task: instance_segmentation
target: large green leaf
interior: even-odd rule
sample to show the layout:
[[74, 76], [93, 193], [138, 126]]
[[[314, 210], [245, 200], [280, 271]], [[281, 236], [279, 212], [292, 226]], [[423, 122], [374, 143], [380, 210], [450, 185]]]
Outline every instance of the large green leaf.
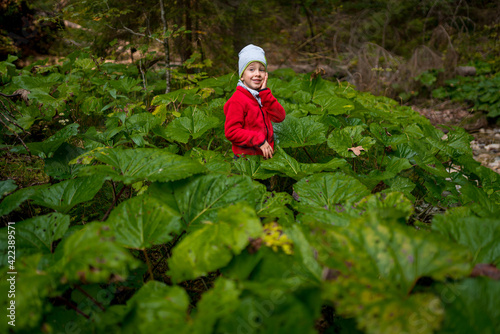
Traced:
[[320, 144], [326, 141], [325, 135], [327, 128], [324, 124], [315, 121], [313, 117], [309, 116], [298, 118], [291, 116], [287, 116], [283, 122], [274, 124], [274, 130], [277, 139], [276, 141], [282, 148], [293, 147], [302, 147], [304, 146]]
[[30, 187], [20, 189], [4, 198], [0, 204], [0, 217], [8, 214], [19, 207], [23, 202], [33, 197], [36, 192], [48, 187], [48, 185], [44, 185], [40, 186]]
[[45, 158], [45, 172], [50, 176], [57, 179], [67, 179], [75, 176], [77, 172], [82, 166], [78, 164], [69, 164], [70, 161], [74, 159], [83, 154], [85, 150], [74, 146], [67, 143], [63, 143], [55, 152], [51, 158]]
[[262, 231], [262, 226], [254, 210], [245, 205], [237, 204], [218, 211], [218, 221], [214, 222], [207, 222], [205, 226], [189, 234], [173, 249], [172, 256], [169, 260], [168, 264], [170, 269], [168, 272], [174, 282], [179, 282], [205, 275], [227, 265], [234, 255], [238, 255], [249, 243], [251, 239], [255, 239], [261, 235]]
[[230, 162], [226, 161], [226, 159], [222, 153], [214, 151], [207, 150], [203, 150], [200, 148], [193, 148], [191, 152], [190, 157], [196, 160], [205, 166], [209, 171], [214, 172], [225, 173], [229, 173], [231, 168]]
[[13, 77], [12, 81], [17, 87], [31, 91], [39, 90], [44, 92], [49, 93], [52, 87], [62, 81], [63, 77], [60, 73], [53, 73], [47, 76], [40, 75], [34, 76], [21, 75]]
[[295, 224], [294, 216], [292, 211], [285, 206], [293, 201], [293, 199], [288, 193], [282, 192], [278, 193], [272, 192], [265, 192], [257, 203], [256, 207], [256, 211], [258, 216], [267, 220], [275, 221], [275, 219], [279, 219], [280, 224]]
[[172, 139], [179, 142], [183, 143], [187, 143], [190, 137], [194, 139], [201, 137], [204, 133], [210, 129], [217, 127], [219, 123], [218, 117], [208, 116], [200, 110], [196, 110], [189, 117], [185, 116], [180, 117], [175, 119], [167, 126], [166, 131], [167, 136]]
[[194, 229], [201, 227], [201, 222], [205, 220], [214, 220], [217, 215], [217, 210], [226, 206], [240, 202], [245, 202], [252, 206], [260, 199], [264, 186], [259, 184], [254, 184], [249, 177], [236, 175], [230, 176], [214, 174], [195, 176], [188, 179], [167, 183], [154, 183], [149, 187], [148, 192], [151, 196], [160, 200], [177, 211], [182, 215], [185, 226]]
[[200, 94], [197, 94], [198, 88], [192, 89], [181, 89], [165, 94], [155, 96], [152, 102], [153, 105], [168, 104], [173, 102], [185, 104], [187, 105], [198, 104], [202, 103], [202, 98]]
[[429, 126], [424, 126], [423, 131], [426, 141], [436, 148], [453, 158], [457, 158], [462, 155], [472, 156], [472, 149], [470, 146], [470, 142], [474, 139], [471, 135], [467, 133], [465, 129], [461, 128], [458, 128], [449, 132], [446, 138], [447, 139], [443, 139], [443, 132], [433, 127]]
[[371, 334], [405, 333], [410, 334], [433, 334], [435, 330], [439, 329], [443, 318], [444, 308], [438, 297], [429, 293], [422, 293], [410, 295], [401, 294], [392, 290], [385, 284], [375, 279], [367, 279], [363, 277], [340, 277], [335, 280], [324, 285], [324, 298], [333, 302], [337, 311], [341, 315], [345, 317], [355, 316], [359, 327], [364, 333]]
[[[57, 277], [45, 270], [39, 268], [39, 264], [42, 254], [36, 254], [18, 259], [15, 265], [15, 269], [16, 274], [8, 274], [12, 270], [7, 270], [7, 267], [0, 271], [0, 292], [3, 296], [0, 300], [0, 305], [4, 311], [4, 318], [0, 325], [0, 332], [7, 333], [14, 328], [18, 331], [33, 332], [33, 329], [37, 327], [43, 316], [44, 312], [50, 311], [51, 305], [46, 298], [51, 294], [55, 292], [58, 284]], [[10, 312], [7, 308], [11, 307], [11, 301], [15, 301], [14, 310], [15, 319], [9, 318]], [[12, 320], [16, 320], [13, 323], [15, 327], [7, 323]]]
[[79, 124], [74, 123], [67, 126], [60, 130], [55, 134], [47, 139], [41, 142], [35, 142], [26, 144], [30, 150], [32, 154], [37, 155], [43, 158], [50, 157], [59, 147], [63, 143], [70, 138], [78, 134], [78, 130]]
[[345, 205], [359, 200], [370, 193], [368, 189], [361, 183], [353, 177], [340, 173], [319, 173], [302, 179], [294, 185], [294, 190], [299, 197], [299, 201], [303, 204], [332, 210], [338, 205]]
[[116, 243], [114, 235], [109, 230], [109, 226], [96, 222], [87, 224], [84, 228], [74, 233], [70, 236], [64, 239], [62, 243], [57, 247], [55, 256], [60, 259], [56, 266], [57, 270], [63, 274], [64, 280], [72, 282], [108, 282], [111, 276], [122, 277], [126, 277], [130, 269], [137, 267], [137, 262], [127, 250]]
[[17, 186], [14, 180], [10, 179], [6, 179], [8, 180], [0, 181], [0, 199], [9, 194], [16, 189], [17, 189]]
[[413, 156], [413, 158], [418, 166], [433, 175], [444, 178], [448, 178], [449, 174], [448, 172], [438, 158], [436, 158], [437, 153], [439, 153], [439, 149], [433, 147], [429, 145], [426, 145], [423, 141], [419, 140], [410, 140], [409, 145], [417, 154]]
[[67, 213], [77, 204], [91, 200], [101, 188], [104, 182], [104, 178], [100, 176], [90, 176], [88, 177], [81, 177], [74, 179], [66, 180], [46, 188], [41, 188], [37, 190], [33, 196], [31, 196], [35, 204], [50, 208], [62, 213]]
[[[338, 229], [330, 232], [337, 243], [338, 249], [345, 257], [339, 254], [335, 262], [340, 258], [353, 264], [348, 271], [370, 277], [378, 277], [383, 280], [394, 289], [406, 294], [412, 290], [417, 280], [421, 277], [431, 277], [437, 280], [443, 280], [449, 277], [460, 278], [469, 274], [472, 268], [471, 253], [466, 249], [458, 248], [441, 236], [417, 231], [409, 227], [396, 223], [398, 214], [390, 215], [386, 213], [382, 215], [375, 210], [367, 213], [360, 218], [351, 222], [348, 227]], [[383, 208], [384, 212], [391, 209]], [[327, 263], [330, 259], [324, 259]]]
[[253, 179], [267, 179], [276, 174], [276, 172], [265, 170], [262, 165], [263, 159], [260, 155], [255, 155], [253, 156], [244, 156], [237, 158], [239, 159], [234, 160], [233, 165], [237, 171], [243, 175], [247, 175]]
[[172, 238], [171, 233], [179, 233], [181, 229], [180, 215], [175, 211], [154, 198], [146, 196], [138, 196], [123, 202], [112, 211], [106, 222], [112, 229], [116, 237], [116, 241], [126, 247], [140, 249], [144, 249], [154, 245], [169, 242]]
[[[435, 310], [424, 333], [430, 333], [439, 327], [442, 317], [442, 306], [437, 297], [426, 293], [410, 294], [418, 280], [423, 277], [429, 277], [443, 282], [448, 278], [462, 278], [468, 276], [472, 268], [470, 252], [447, 241], [438, 235], [421, 232], [396, 222], [394, 214], [382, 213], [378, 210], [367, 212], [360, 218], [352, 220], [349, 226], [341, 228], [326, 228], [318, 224], [310, 224], [310, 227], [304, 227], [311, 243], [318, 250], [318, 261], [332, 269], [327, 277], [331, 275], [335, 281], [329, 286], [325, 297], [335, 303], [337, 312], [342, 315], [355, 316], [360, 326], [369, 333], [395, 333], [405, 331], [409, 333], [420, 333], [421, 328], [416, 321], [408, 321], [408, 319], [419, 319], [431, 310]], [[309, 229], [314, 231], [314, 235], [308, 234]], [[390, 211], [389, 207], [381, 210]]]
[[161, 333], [167, 331], [173, 333], [186, 333], [187, 321], [187, 312], [189, 305], [189, 298], [187, 294], [181, 287], [175, 286], [167, 286], [166, 284], [156, 281], [150, 281], [134, 294], [134, 295], [127, 303], [127, 313], [122, 321], [123, 333]]
[[494, 334], [500, 332], [500, 309], [499, 305], [500, 287], [500, 282], [480, 277], [481, 278], [469, 279], [453, 284], [442, 284], [437, 287], [438, 292], [445, 307], [445, 312], [443, 327], [438, 333], [443, 334], [466, 334], [471, 333]]
[[206, 171], [204, 166], [192, 159], [171, 153], [165, 150], [159, 149], [139, 148], [135, 149], [107, 148], [94, 152], [94, 158], [107, 165], [92, 166], [81, 169], [81, 175], [101, 175], [109, 178], [115, 181], [120, 181], [126, 184], [130, 184], [145, 180], [152, 181], [169, 181], [183, 179], [195, 174], [202, 173]]
[[366, 126], [358, 125], [354, 126], [348, 126], [344, 128], [340, 129], [336, 129], [332, 132], [328, 138], [328, 146], [334, 150], [340, 155], [344, 157], [356, 157], [355, 153], [349, 150], [351, 148], [361, 146], [364, 151], [368, 151], [375, 143], [375, 140], [369, 136], [363, 136], [362, 133]]
[[339, 97], [332, 92], [326, 90], [322, 90], [314, 95], [313, 102], [320, 105], [328, 114], [339, 115], [344, 114], [348, 114], [355, 108], [355, 104], [353, 101], [343, 98]]
[[395, 130], [399, 128], [395, 127], [391, 127], [390, 125], [383, 126], [377, 123], [371, 123], [369, 127], [370, 131], [374, 137], [384, 144], [385, 147], [389, 146], [394, 147], [399, 144], [408, 142], [408, 137], [404, 134], [391, 134], [389, 131], [393, 132], [391, 128]]
[[321, 300], [318, 288], [308, 286], [299, 279], [291, 275], [288, 267], [281, 271], [281, 266], [275, 269], [282, 279], [268, 281], [268, 282], [250, 281], [242, 282], [243, 290], [238, 305], [231, 315], [226, 316], [217, 322], [216, 333], [263, 333], [286, 334], [311, 334], [319, 332], [314, 328], [316, 320], [321, 316]]
[[474, 256], [474, 263], [490, 263], [500, 266], [500, 218], [479, 218], [466, 213], [468, 211], [461, 208], [449, 212], [443, 215], [436, 215], [433, 220], [432, 226], [432, 230], [436, 231], [446, 236], [451, 240], [461, 245], [465, 246], [471, 251]]
[[[63, 237], [69, 226], [70, 220], [69, 216], [58, 213], [52, 213], [47, 215], [39, 216], [19, 222], [11, 226], [15, 228], [14, 232], [15, 238], [15, 254], [16, 258], [35, 253], [50, 253], [54, 251], [53, 242]], [[2, 263], [7, 263], [8, 245], [8, 227], [0, 229], [0, 251], [2, 255]]]
[[310, 163], [312, 164], [298, 162], [278, 146], [275, 149], [275, 154], [272, 159], [262, 161], [260, 165], [264, 170], [269, 170], [279, 172], [287, 176], [297, 180], [301, 179], [305, 176], [324, 171], [334, 171], [339, 168], [346, 166], [347, 164], [346, 159], [335, 158], [326, 163]]
[[193, 332], [197, 334], [209, 334], [214, 333], [214, 328], [219, 320], [219, 319], [232, 316], [233, 312], [237, 309], [240, 303], [239, 297], [241, 292], [233, 281], [222, 278], [219, 278], [215, 283], [215, 287], [203, 294], [201, 299], [198, 303], [193, 325]]

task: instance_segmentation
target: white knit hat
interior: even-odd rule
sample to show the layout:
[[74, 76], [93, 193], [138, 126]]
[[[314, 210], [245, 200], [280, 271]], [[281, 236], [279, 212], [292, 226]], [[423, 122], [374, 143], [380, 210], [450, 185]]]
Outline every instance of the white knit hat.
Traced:
[[256, 61], [262, 63], [267, 69], [267, 62], [264, 50], [261, 48], [252, 44], [250, 44], [245, 47], [239, 52], [239, 60], [238, 64], [239, 70], [240, 79], [247, 66], [251, 63]]

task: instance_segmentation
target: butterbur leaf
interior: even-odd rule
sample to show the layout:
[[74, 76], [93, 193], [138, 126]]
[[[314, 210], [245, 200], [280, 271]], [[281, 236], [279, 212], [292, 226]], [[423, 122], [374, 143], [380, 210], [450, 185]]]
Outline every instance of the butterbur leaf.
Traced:
[[154, 198], [145, 196], [138, 196], [123, 202], [112, 211], [106, 222], [112, 229], [116, 237], [116, 241], [126, 247], [138, 249], [143, 249], [148, 248], [154, 245], [165, 243], [173, 239], [171, 233], [179, 233], [181, 229], [180, 215], [175, 211]]
[[471, 253], [466, 249], [458, 247], [441, 236], [422, 232], [398, 223], [395, 218], [397, 215], [386, 214], [382, 216], [375, 211], [370, 211], [359, 218], [351, 220], [350, 226], [327, 230], [321, 228], [326, 234], [315, 233], [315, 240], [311, 239], [312, 244], [320, 247], [318, 258], [321, 262], [332, 268], [337, 267], [345, 274], [356, 276], [377, 277], [386, 284], [388, 289], [399, 291], [403, 295], [407, 295], [413, 288], [417, 280], [422, 277], [430, 277], [436, 280], [444, 280], [448, 278], [461, 278], [470, 274], [472, 268]]
[[220, 120], [216, 117], [208, 116], [201, 111], [195, 110], [189, 118], [185, 116], [177, 118], [170, 122], [166, 129], [166, 135], [170, 138], [176, 141], [183, 143], [187, 143], [190, 137], [196, 139], [203, 135], [207, 131], [218, 126]]
[[4, 198], [0, 203], [0, 217], [8, 214], [19, 207], [23, 202], [33, 197], [37, 190], [40, 190], [49, 186], [44, 184], [43, 186], [39, 186], [23, 188]]
[[[455, 209], [443, 215], [436, 215], [433, 220], [432, 226], [432, 230], [439, 232], [453, 241], [468, 248], [474, 255], [474, 263], [491, 263], [496, 265], [500, 265], [500, 232], [500, 220], [497, 218], [481, 218], [473, 216], [463, 216], [459, 210]], [[455, 212], [458, 214], [453, 214]]]
[[480, 278], [470, 279], [470, 278], [454, 284], [442, 284], [437, 287], [438, 293], [442, 300], [446, 311], [442, 328], [438, 333], [447, 334], [460, 334], [475, 333], [494, 334], [500, 332], [500, 309], [498, 306], [498, 297], [500, 294], [500, 286], [499, 282], [485, 278]]
[[188, 105], [199, 104], [203, 102], [201, 95], [197, 94], [197, 88], [193, 89], [181, 89], [165, 94], [158, 95], [154, 97], [152, 103], [153, 105], [168, 104], [173, 102], [180, 103]]
[[449, 242], [438, 235], [420, 232], [404, 225], [395, 223], [394, 215], [386, 214], [383, 218], [374, 211], [370, 211], [361, 217], [352, 220], [349, 226], [335, 229], [326, 229], [317, 224], [311, 225], [314, 235], [305, 234], [318, 252], [318, 261], [330, 268], [336, 268], [329, 279], [335, 279], [328, 287], [327, 298], [336, 304], [336, 310], [342, 315], [356, 318], [359, 325], [368, 333], [395, 333], [404, 331], [416, 334], [422, 332], [421, 320], [433, 309], [432, 316], [425, 320], [429, 322], [424, 332], [429, 334], [439, 327], [443, 315], [442, 304], [436, 296], [426, 293], [418, 293], [410, 294], [420, 277], [428, 277], [442, 282], [448, 278], [462, 278], [468, 275], [472, 269], [470, 252]]
[[347, 204], [359, 200], [370, 193], [368, 189], [361, 183], [353, 177], [340, 173], [319, 173], [302, 179], [294, 185], [294, 190], [299, 196], [302, 204], [328, 209], [333, 209], [338, 204]]
[[314, 95], [313, 102], [320, 105], [328, 114], [336, 115], [347, 114], [351, 111], [355, 109], [355, 106], [353, 101], [343, 98], [339, 97], [332, 92], [323, 90]]
[[83, 168], [79, 175], [101, 175], [109, 178], [115, 181], [121, 181], [127, 184], [132, 184], [137, 182], [146, 180], [151, 181], [168, 181], [186, 178], [194, 174], [206, 172], [205, 167], [192, 159], [171, 153], [165, 150], [160, 149], [140, 148], [133, 149], [111, 148], [97, 150], [94, 154], [95, 159], [108, 165], [109, 166], [94, 166]]
[[286, 205], [291, 203], [293, 199], [288, 193], [282, 192], [278, 193], [272, 192], [265, 192], [256, 206], [256, 212], [259, 217], [264, 217], [268, 219], [274, 219], [278, 218], [281, 224], [294, 224], [293, 212], [286, 207]]
[[187, 325], [187, 312], [189, 305], [189, 297], [182, 287], [174, 286], [167, 286], [166, 284], [152, 280], [147, 283], [133, 295], [127, 303], [127, 313], [122, 321], [124, 333], [159, 333], [164, 332], [166, 328], [173, 333], [186, 333]]
[[91, 200], [101, 188], [105, 180], [100, 176], [90, 176], [88, 177], [81, 177], [60, 182], [49, 187], [38, 189], [31, 198], [33, 199], [35, 204], [50, 208], [61, 213], [66, 213], [73, 208], [77, 204]]
[[[28, 256], [24, 256], [15, 262], [16, 275], [9, 274], [7, 267], [0, 271], [0, 291], [5, 297], [0, 299], [0, 305], [2, 309], [6, 310], [11, 306], [10, 301], [15, 300], [15, 313], [16, 317], [14, 322], [15, 328], [7, 323], [13, 319], [6, 317], [5, 321], [0, 323], [0, 332], [8, 333], [13, 327], [18, 331], [26, 330], [28, 332], [33, 332], [43, 317], [43, 313], [51, 309], [51, 304], [47, 302], [47, 297], [55, 292], [57, 287], [58, 277], [48, 271], [39, 268], [39, 263], [42, 257], [41, 253]], [[11, 282], [15, 282], [15, 298], [6, 298], [12, 293]], [[18, 317], [19, 314], [24, 314], [24, 317]], [[6, 311], [7, 316], [11, 311]]]
[[140, 84], [142, 80], [140, 79], [134, 79], [131, 77], [124, 77], [119, 80], [115, 80], [109, 81], [110, 86], [116, 89], [121, 92], [126, 93], [134, 92], [135, 91], [139, 91], [143, 88], [138, 84]]
[[309, 175], [323, 171], [333, 171], [339, 168], [346, 166], [347, 162], [343, 159], [335, 158], [328, 162], [323, 164], [317, 163], [299, 163], [278, 146], [275, 149], [275, 154], [272, 159], [266, 160], [261, 162], [261, 167], [267, 170], [272, 170], [286, 175], [297, 180]]
[[435, 330], [439, 329], [444, 315], [443, 305], [437, 296], [429, 293], [414, 294], [409, 296], [392, 291], [375, 279], [370, 279], [354, 277], [340, 277], [333, 281], [324, 285], [325, 291], [324, 296], [334, 303], [337, 312], [344, 317], [356, 317], [358, 327], [368, 334], [402, 333], [415, 334], [433, 334]]
[[290, 268], [280, 265], [273, 268], [281, 279], [270, 279], [264, 282], [258, 280], [242, 282], [243, 289], [238, 307], [232, 314], [221, 319], [217, 323], [215, 333], [262, 333], [285, 334], [313, 334], [318, 332], [314, 329], [315, 321], [321, 314], [321, 302], [320, 289], [306, 285], [297, 277], [290, 278], [293, 282], [287, 282], [283, 277], [291, 274]]
[[240, 157], [233, 162], [233, 165], [237, 171], [244, 175], [251, 177], [253, 179], [267, 179], [276, 174], [277, 172], [264, 169], [262, 165], [263, 159], [261, 156], [256, 155], [252, 156], [244, 156]]
[[214, 173], [209, 175], [197, 176], [184, 180], [167, 183], [153, 183], [148, 189], [148, 194], [158, 199], [181, 214], [185, 226], [191, 230], [204, 226], [200, 223], [205, 220], [215, 220], [218, 210], [234, 203], [244, 202], [253, 207], [264, 191], [264, 185], [258, 184], [254, 184], [249, 177], [236, 175], [230, 176]]
[[381, 191], [384, 192], [392, 192], [390, 191], [399, 192], [397, 191], [404, 193], [406, 197], [412, 201], [412, 203], [415, 199], [415, 197], [410, 193], [415, 189], [416, 185], [416, 184], [412, 182], [409, 178], [402, 177], [400, 176], [396, 176], [396, 177], [388, 180], [384, 180], [384, 183], [388, 185], [391, 188]]
[[[17, 248], [15, 254], [16, 258], [35, 253], [50, 253], [54, 251], [53, 242], [63, 237], [69, 226], [70, 222], [70, 216], [57, 213], [52, 213], [47, 215], [39, 216], [16, 223], [15, 228], [16, 244]], [[5, 260], [3, 263], [7, 263], [8, 243], [8, 228], [2, 228], [0, 231], [1, 238], [0, 243], [0, 249]]]
[[298, 118], [291, 116], [287, 116], [283, 122], [274, 124], [274, 131], [277, 138], [277, 142], [282, 148], [293, 147], [302, 147], [304, 146], [320, 144], [326, 141], [325, 135], [327, 128], [324, 124], [315, 121], [313, 117], [309, 116]]
[[208, 223], [199, 229], [189, 234], [173, 249], [172, 256], [169, 260], [168, 264], [170, 269], [167, 274], [170, 275], [174, 282], [180, 282], [202, 276], [225, 266], [230, 262], [234, 255], [238, 255], [249, 243], [252, 238], [254, 239], [260, 236], [262, 232], [262, 226], [254, 210], [245, 205], [238, 204], [219, 211], [218, 216], [218, 221]]
[[43, 158], [51, 156], [65, 141], [74, 136], [78, 134], [78, 130], [79, 124], [74, 123], [67, 126], [60, 130], [55, 134], [42, 142], [38, 142], [28, 143], [27, 145], [30, 150], [32, 154], [37, 155]]
[[76, 147], [67, 143], [63, 143], [55, 152], [52, 158], [45, 158], [45, 171], [48, 175], [57, 179], [67, 179], [75, 176], [77, 172], [82, 166], [78, 164], [69, 164], [70, 161], [76, 158], [81, 155], [85, 152], [83, 149]]
[[384, 216], [388, 214], [394, 219], [404, 223], [406, 223], [414, 211], [413, 203], [405, 197], [402, 193], [396, 192], [389, 192], [387, 193], [382, 193], [372, 194], [364, 198], [356, 204], [355, 210], [363, 212], [374, 211], [378, 211], [379, 216]]
[[222, 278], [216, 280], [214, 288], [203, 294], [201, 299], [197, 305], [197, 312], [194, 318], [193, 331], [199, 334], [210, 334], [216, 332], [214, 329], [219, 319], [226, 317], [230, 317], [238, 307], [240, 303], [239, 297], [242, 291], [236, 287], [235, 282]]
[[114, 241], [114, 237], [110, 231], [108, 226], [95, 222], [86, 224], [84, 228], [74, 233], [70, 236], [64, 239], [62, 243], [56, 249], [56, 257], [61, 259], [57, 264], [58, 269], [63, 273], [64, 279], [73, 282], [93, 283], [108, 282], [109, 278], [113, 275], [120, 277], [126, 277], [130, 269], [137, 267], [137, 262], [127, 250], [119, 245]]
[[224, 156], [220, 153], [215, 151], [205, 150], [198, 148], [193, 148], [190, 157], [196, 160], [206, 167], [209, 171], [213, 172], [228, 173], [230, 172], [231, 167], [230, 163], [225, 160]]
[[471, 206], [472, 210], [482, 217], [491, 217], [493, 218], [498, 217], [498, 213], [500, 212], [500, 206], [495, 202], [494, 197], [490, 198], [484, 189], [480, 188], [468, 181], [460, 188], [461, 195], [461, 199], [462, 203], [467, 204]]
[[365, 151], [369, 150], [375, 143], [374, 139], [368, 136], [363, 136], [362, 133], [366, 126], [357, 125], [355, 126], [348, 126], [342, 129], [335, 129], [328, 138], [328, 146], [334, 150], [340, 155], [344, 157], [354, 157], [356, 156], [355, 152], [360, 153], [358, 150], [360, 146]]
[[10, 179], [4, 181], [0, 181], [0, 199], [7, 195], [16, 189], [17, 189], [17, 186], [14, 180]]

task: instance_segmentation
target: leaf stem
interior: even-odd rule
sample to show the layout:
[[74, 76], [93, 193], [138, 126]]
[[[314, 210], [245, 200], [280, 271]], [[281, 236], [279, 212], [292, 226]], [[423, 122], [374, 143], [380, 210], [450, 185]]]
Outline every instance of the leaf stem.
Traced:
[[105, 309], [102, 304], [97, 301], [89, 294], [83, 289], [79, 286], [80, 285], [75, 284], [75, 288], [85, 295], [88, 298], [97, 306], [103, 311], [105, 311]]
[[118, 194], [115, 198], [113, 202], [101, 220], [101, 221], [105, 221], [109, 215], [111, 211], [114, 207], [116, 203], [121, 196], [124, 191], [127, 187], [124, 185]]
[[309, 158], [313, 163], [317, 163], [316, 162], [311, 156], [305, 147], [302, 147], [302, 148]]
[[[145, 249], [143, 249], [143, 251], [146, 261], [148, 269], [148, 271], [150, 278], [154, 280], [153, 269], [152, 271], [151, 264], [149, 258]], [[146, 275], [145, 279], [148, 278]]]
[[60, 296], [57, 296], [56, 298], [62, 301], [64, 304], [73, 309], [78, 313], [83, 316], [87, 319], [91, 318], [90, 317], [90, 316], [85, 313], [78, 308], [78, 307], [74, 305], [69, 301], [67, 299]]

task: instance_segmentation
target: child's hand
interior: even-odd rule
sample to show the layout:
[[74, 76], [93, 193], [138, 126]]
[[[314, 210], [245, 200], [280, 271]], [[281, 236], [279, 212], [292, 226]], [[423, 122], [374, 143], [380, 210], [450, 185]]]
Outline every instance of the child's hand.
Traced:
[[262, 82], [262, 84], [260, 88], [260, 90], [266, 89], [267, 87], [268, 74], [266, 71], [264, 78]]
[[274, 153], [274, 152], [270, 144], [266, 140], [263, 145], [262, 145], [259, 147], [263, 153], [264, 158], [267, 159], [272, 158], [272, 156]]

